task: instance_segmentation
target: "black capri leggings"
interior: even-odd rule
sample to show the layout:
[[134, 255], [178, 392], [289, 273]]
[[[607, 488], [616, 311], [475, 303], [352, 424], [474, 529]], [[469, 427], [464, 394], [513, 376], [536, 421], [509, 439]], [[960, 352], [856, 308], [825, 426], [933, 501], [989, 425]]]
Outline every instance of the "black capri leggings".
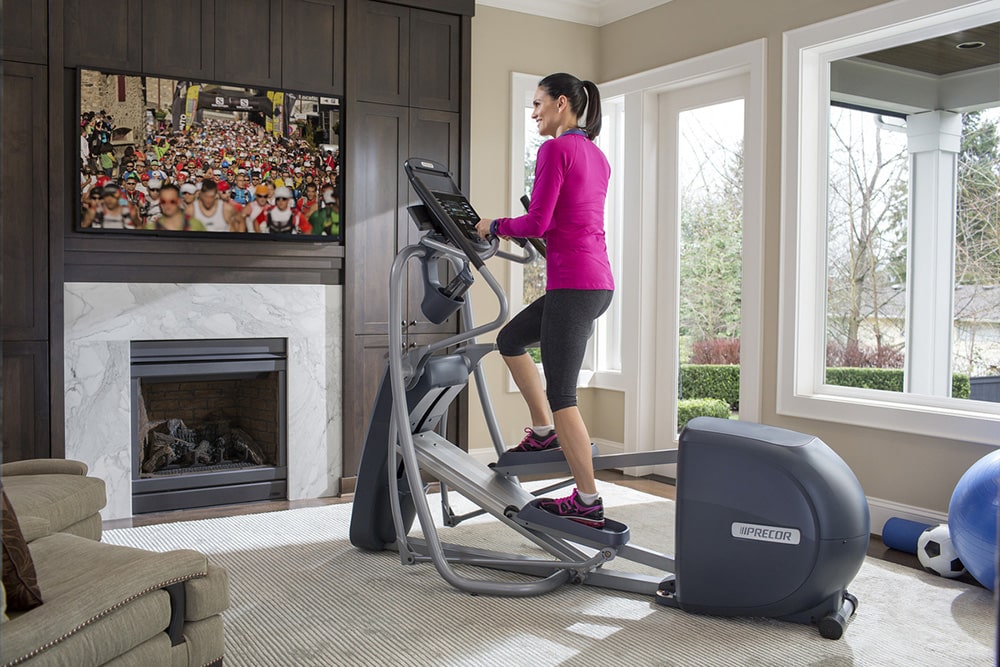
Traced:
[[502, 356], [518, 356], [526, 353], [526, 348], [540, 343], [546, 386], [546, 393], [552, 412], [577, 405], [577, 383], [588, 340], [592, 334], [595, 320], [607, 310], [612, 300], [613, 290], [599, 290], [557, 289], [549, 291], [515, 316], [498, 333], [497, 346]]

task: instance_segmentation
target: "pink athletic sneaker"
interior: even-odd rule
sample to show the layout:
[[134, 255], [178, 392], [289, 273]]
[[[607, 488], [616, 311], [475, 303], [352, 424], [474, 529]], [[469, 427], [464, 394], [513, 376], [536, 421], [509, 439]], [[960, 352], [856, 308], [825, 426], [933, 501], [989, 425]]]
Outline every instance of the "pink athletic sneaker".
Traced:
[[543, 498], [536, 504], [539, 508], [558, 516], [564, 517], [588, 526], [596, 528], [603, 528], [605, 524], [602, 499], [598, 498], [592, 505], [585, 504], [580, 498], [576, 489], [568, 497], [556, 499]]
[[544, 436], [540, 436], [536, 435], [533, 429], [529, 427], [525, 429], [526, 435], [517, 446], [506, 451], [511, 452], [516, 452], [520, 453], [529, 452], [535, 452], [561, 448], [554, 429], [550, 430], [548, 434]]

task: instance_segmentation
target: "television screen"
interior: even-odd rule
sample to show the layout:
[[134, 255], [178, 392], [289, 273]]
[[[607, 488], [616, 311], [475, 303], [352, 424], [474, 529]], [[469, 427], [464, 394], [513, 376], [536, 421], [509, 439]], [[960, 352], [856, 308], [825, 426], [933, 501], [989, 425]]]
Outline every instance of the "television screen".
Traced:
[[341, 98], [286, 91], [84, 70], [79, 71], [80, 211], [77, 227], [81, 232], [183, 235], [325, 241], [339, 240], [341, 232]]

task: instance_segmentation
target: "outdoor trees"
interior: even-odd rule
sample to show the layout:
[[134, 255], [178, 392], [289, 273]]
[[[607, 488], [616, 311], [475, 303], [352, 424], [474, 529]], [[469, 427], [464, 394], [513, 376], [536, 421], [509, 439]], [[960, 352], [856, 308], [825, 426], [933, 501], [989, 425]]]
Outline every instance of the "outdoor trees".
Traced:
[[954, 355], [955, 368], [970, 375], [985, 374], [1000, 375], [1000, 353], [991, 354], [984, 349], [980, 323], [992, 323], [995, 327], [1000, 316], [1000, 262], [1000, 132], [998, 128], [1000, 114], [974, 112], [964, 114], [961, 150], [958, 161], [958, 200], [956, 222], [955, 282], [957, 286], [955, 305], [956, 336]]
[[680, 335], [696, 342], [715, 339], [738, 339], [740, 334], [742, 262], [743, 151], [741, 141], [736, 147], [713, 142], [710, 148], [702, 147], [702, 155], [691, 178], [681, 184], [680, 315]]
[[[827, 366], [850, 366], [901, 367], [905, 351], [908, 206], [910, 179], [905, 122], [867, 111], [830, 107], [827, 243]], [[970, 374], [997, 374], [993, 367], [1000, 359], [1000, 148], [1000, 109], [963, 114], [963, 131], [957, 171], [957, 206], [955, 222], [955, 333], [952, 358], [955, 371]]]
[[[901, 334], [903, 325], [897, 292], [905, 285], [907, 228], [908, 164], [905, 129], [874, 113], [835, 107], [830, 109], [827, 270], [827, 337], [830, 361], [856, 360], [864, 355], [864, 347], [874, 347], [866, 365], [897, 366], [903, 361], [885, 338], [885, 324], [896, 327], [894, 339]], [[886, 310], [892, 300], [897, 301], [895, 310]], [[873, 344], [863, 341], [869, 334]]]

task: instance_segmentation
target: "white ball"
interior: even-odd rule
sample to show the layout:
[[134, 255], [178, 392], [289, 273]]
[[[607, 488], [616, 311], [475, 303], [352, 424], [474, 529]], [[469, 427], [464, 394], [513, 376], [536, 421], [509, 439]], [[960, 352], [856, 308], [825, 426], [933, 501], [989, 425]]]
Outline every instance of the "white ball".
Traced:
[[918, 538], [917, 545], [917, 556], [922, 566], [930, 572], [949, 578], [959, 577], [967, 571], [958, 557], [952, 542], [947, 523], [925, 529]]

